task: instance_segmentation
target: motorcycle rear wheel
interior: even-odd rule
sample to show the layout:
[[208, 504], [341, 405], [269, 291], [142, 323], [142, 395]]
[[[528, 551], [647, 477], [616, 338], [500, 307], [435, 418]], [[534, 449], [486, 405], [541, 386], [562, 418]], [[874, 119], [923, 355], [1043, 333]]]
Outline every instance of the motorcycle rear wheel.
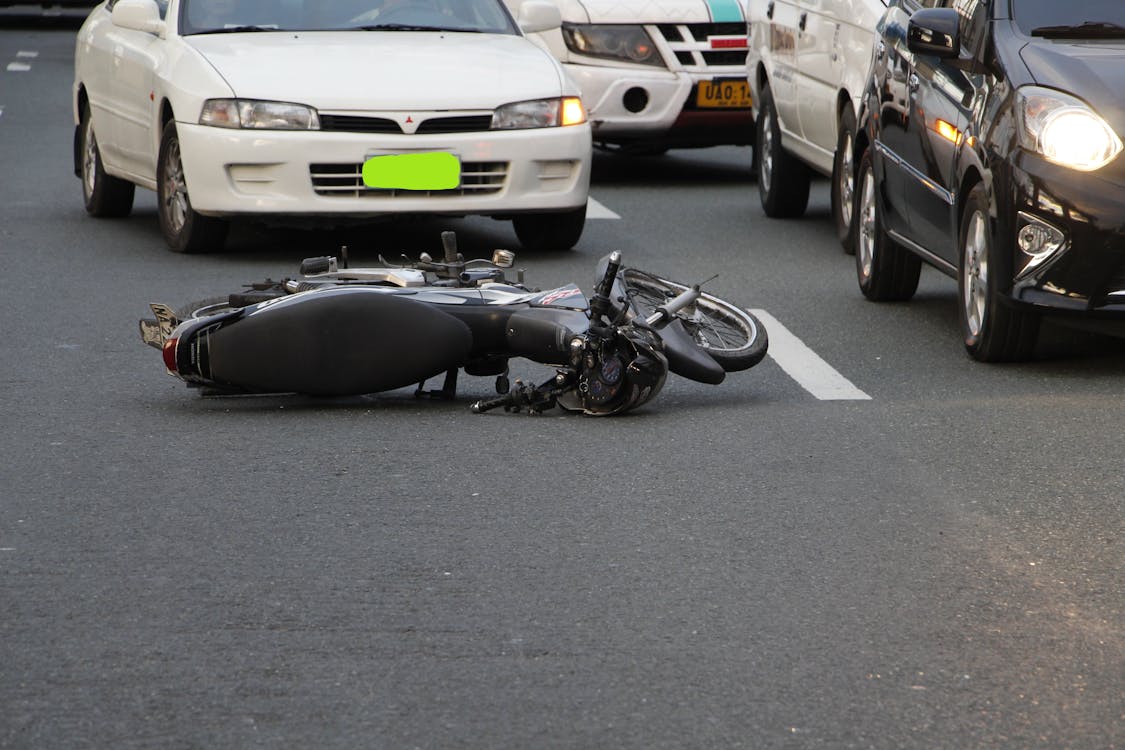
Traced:
[[[752, 313], [707, 293], [702, 293], [696, 302], [678, 313], [677, 317], [699, 347], [716, 361], [727, 372], [742, 371], [754, 366], [764, 358], [768, 348], [768, 337], [765, 327]], [[627, 268], [621, 270], [623, 282], [633, 305], [641, 315], [648, 316], [660, 306], [690, 287], [635, 269]]]

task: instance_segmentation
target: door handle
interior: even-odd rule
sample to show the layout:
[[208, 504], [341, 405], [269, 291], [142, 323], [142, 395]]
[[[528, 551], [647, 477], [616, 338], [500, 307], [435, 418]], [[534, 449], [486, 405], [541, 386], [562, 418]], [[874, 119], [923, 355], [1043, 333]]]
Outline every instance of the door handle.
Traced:
[[772, 20], [774, 13], [775, 4], [772, 0], [767, 4], [766, 17], [771, 20]]
[[805, 31], [807, 23], [808, 16], [807, 12], [803, 12], [800, 17], [798, 26], [801, 31]]

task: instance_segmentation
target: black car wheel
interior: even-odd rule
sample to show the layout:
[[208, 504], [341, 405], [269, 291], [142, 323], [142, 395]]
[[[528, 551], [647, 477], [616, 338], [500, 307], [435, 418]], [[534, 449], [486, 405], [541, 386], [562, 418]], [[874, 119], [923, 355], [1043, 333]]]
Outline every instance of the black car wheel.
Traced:
[[838, 238], [845, 252], [851, 254], [855, 252], [855, 192], [856, 180], [855, 145], [856, 123], [850, 105], [845, 107], [840, 118], [831, 185], [831, 203], [837, 229]]
[[858, 206], [856, 212], [856, 249], [855, 258], [859, 287], [866, 298], [873, 301], [905, 301], [910, 299], [916, 291], [921, 271], [921, 262], [919, 258], [889, 238], [883, 225], [877, 198], [877, 187], [872, 160], [871, 149], [865, 150], [860, 160], [857, 182], [858, 192]]
[[762, 206], [767, 216], [774, 218], [791, 218], [801, 216], [807, 207], [811, 177], [807, 166], [786, 152], [782, 146], [779, 121], [769, 85], [764, 83], [761, 90], [761, 105], [757, 123], [755, 148], [758, 152], [757, 159], [759, 167], [758, 186]]
[[84, 104], [82, 111], [80, 125], [80, 165], [85, 207], [88, 214], [97, 217], [124, 217], [130, 213], [133, 205], [135, 190], [134, 184], [107, 174], [104, 170], [93, 125], [89, 104]]
[[999, 292], [999, 266], [996, 256], [996, 246], [991, 226], [988, 195], [984, 184], [978, 184], [969, 193], [960, 229], [960, 261], [958, 278], [961, 304], [960, 321], [966, 349], [971, 356], [979, 361], [992, 362], [1025, 360], [1031, 356], [1037, 339], [1040, 316], [1004, 303]]
[[522, 246], [530, 250], [569, 250], [577, 244], [583, 231], [586, 217], [586, 205], [577, 209], [559, 213], [550, 213], [519, 215], [513, 218], [513, 228]]
[[194, 253], [222, 250], [228, 230], [228, 223], [221, 219], [201, 215], [192, 209], [182, 166], [180, 144], [174, 122], [170, 121], [164, 126], [159, 153], [157, 171], [158, 215], [162, 232], [169, 248], [175, 252]]

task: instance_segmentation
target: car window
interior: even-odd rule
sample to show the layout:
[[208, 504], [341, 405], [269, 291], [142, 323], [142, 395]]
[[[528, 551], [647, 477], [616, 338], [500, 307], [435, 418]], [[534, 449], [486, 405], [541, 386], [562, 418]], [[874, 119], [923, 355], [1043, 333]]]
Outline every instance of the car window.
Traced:
[[1059, 29], [1073, 29], [1072, 34], [1080, 38], [1084, 33], [1093, 36], [1115, 35], [1113, 26], [1125, 29], [1125, 2], [1119, 0], [1011, 0], [1010, 10], [1012, 18], [1025, 34], [1031, 35], [1038, 30], [1054, 28]]
[[516, 34], [517, 30], [499, 0], [337, 0], [333, 3], [322, 0], [182, 0], [180, 22], [181, 34], [218, 33], [234, 31], [272, 31], [382, 30], [403, 31], [434, 29], [453, 31]]
[[977, 51], [980, 39], [987, 27], [987, 5], [979, 0], [943, 0], [947, 7], [953, 7], [960, 17], [960, 31], [962, 48], [971, 51]]

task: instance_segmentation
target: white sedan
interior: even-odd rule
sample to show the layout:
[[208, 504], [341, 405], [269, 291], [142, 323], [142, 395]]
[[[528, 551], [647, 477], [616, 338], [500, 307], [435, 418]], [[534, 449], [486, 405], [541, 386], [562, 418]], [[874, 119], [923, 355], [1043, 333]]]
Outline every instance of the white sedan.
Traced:
[[560, 26], [560, 12], [547, 2], [526, 1], [516, 23], [499, 0], [107, 0], [92, 11], [77, 36], [73, 99], [75, 122], [75, 170], [82, 182], [87, 212], [95, 216], [123, 216], [131, 212], [135, 185], [157, 191], [160, 226], [170, 249], [184, 253], [220, 249], [231, 217], [252, 217], [283, 223], [309, 219], [326, 222], [403, 214], [482, 215], [511, 220], [523, 246], [564, 249], [576, 244], [584, 227], [590, 171], [591, 132], [578, 90], [553, 58], [522, 35]]

